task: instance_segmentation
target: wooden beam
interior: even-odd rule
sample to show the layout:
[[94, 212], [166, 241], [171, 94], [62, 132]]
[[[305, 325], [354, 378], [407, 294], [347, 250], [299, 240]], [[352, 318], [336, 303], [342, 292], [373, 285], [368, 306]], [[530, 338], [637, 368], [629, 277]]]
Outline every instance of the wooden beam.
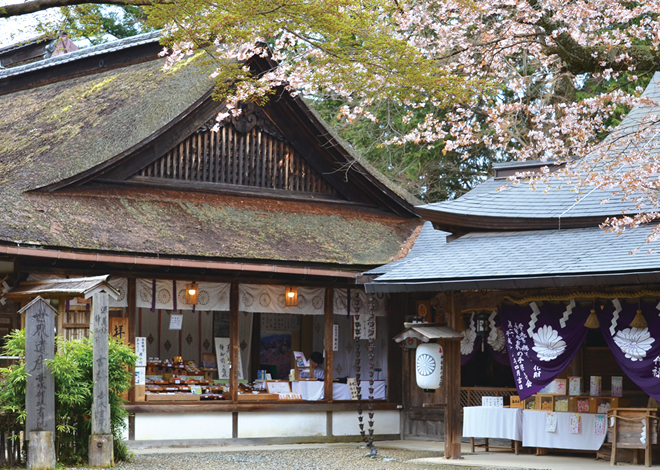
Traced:
[[[239, 403], [234, 404], [227, 400], [220, 401], [194, 402], [183, 404], [179, 402], [144, 402], [126, 406], [127, 411], [131, 413], [174, 413], [197, 412], [211, 413], [242, 412], [298, 412], [357, 411], [357, 402], [350, 400], [332, 403], [314, 402], [306, 402], [284, 403], [276, 400], [272, 402]], [[392, 404], [377, 400], [373, 405], [375, 410], [397, 410], [397, 404]]]
[[[133, 348], [135, 347], [136, 327], [136, 316], [137, 312], [136, 301], [136, 278], [128, 278], [127, 295], [127, 301], [128, 305], [126, 310], [126, 314], [128, 317], [129, 322], [128, 331], [128, 342]], [[129, 394], [129, 403], [135, 403], [135, 390], [134, 379], [132, 375], [132, 385]]]
[[403, 378], [405, 374], [400, 375], [394, 371], [403, 371], [403, 352], [401, 346], [390, 339], [402, 332], [406, 308], [405, 296], [398, 294], [392, 294], [388, 300], [386, 309], [387, 315], [387, 355], [388, 365], [387, 388], [387, 401], [401, 403], [403, 399], [402, 393], [403, 385]]
[[[447, 405], [445, 419], [445, 457], [451, 459], [459, 459], [461, 455], [461, 437], [462, 433], [460, 415], [461, 410], [460, 397], [460, 384], [461, 376], [460, 353], [460, 342], [456, 341], [443, 341], [444, 350], [445, 372], [444, 380], [447, 386], [446, 391]], [[452, 292], [450, 304], [451, 308], [451, 313], [448, 320], [448, 326], [453, 329], [458, 328], [460, 312], [455, 307], [454, 301]]]
[[229, 383], [232, 402], [237, 404], [238, 400], [239, 352], [239, 283], [232, 283], [230, 290], [230, 358], [231, 368], [230, 379]]
[[324, 347], [325, 351], [324, 370], [324, 396], [326, 401], [330, 403], [333, 401], [333, 330], [334, 320], [333, 309], [334, 289], [328, 286], [325, 290], [324, 315]]

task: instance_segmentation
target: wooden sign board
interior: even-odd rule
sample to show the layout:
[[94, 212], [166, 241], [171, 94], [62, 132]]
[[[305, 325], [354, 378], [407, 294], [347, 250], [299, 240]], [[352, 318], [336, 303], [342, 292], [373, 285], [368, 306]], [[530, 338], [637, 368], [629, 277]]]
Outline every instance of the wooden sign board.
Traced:
[[[215, 342], [218, 376], [219, 380], [229, 380], [230, 376], [230, 338], [214, 338]], [[241, 355], [239, 352], [238, 357], [238, 379], [243, 381], [243, 371]]]
[[27, 436], [32, 431], [48, 431], [55, 435], [55, 389], [54, 378], [48, 366], [48, 362], [54, 358], [54, 346], [55, 310], [51, 307], [49, 302], [38, 297], [20, 310], [19, 314], [25, 312], [26, 323], [25, 346], [26, 369], [28, 373], [27, 377], [26, 398], [26, 432]]
[[287, 381], [267, 381], [266, 384], [268, 393], [274, 394], [287, 393], [291, 393], [290, 383]]
[[353, 400], [358, 400], [359, 398], [357, 382], [356, 378], [347, 378], [347, 382], [351, 396], [352, 401]]
[[523, 404], [521, 401], [519, 396], [518, 395], [514, 395], [510, 397], [510, 408], [523, 408]]
[[119, 340], [125, 345], [129, 345], [129, 330], [129, 319], [120, 317], [109, 317], [109, 324], [110, 334], [114, 339]]

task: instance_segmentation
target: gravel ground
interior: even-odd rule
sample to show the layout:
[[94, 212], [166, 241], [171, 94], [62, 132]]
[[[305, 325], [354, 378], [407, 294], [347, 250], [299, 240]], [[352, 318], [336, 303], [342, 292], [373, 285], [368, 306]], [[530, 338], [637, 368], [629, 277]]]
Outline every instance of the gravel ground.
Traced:
[[189, 470], [223, 469], [238, 470], [287, 470], [291, 469], [312, 470], [387, 470], [391, 469], [412, 470], [430, 469], [435, 470], [488, 470], [482, 468], [414, 462], [414, 459], [442, 457], [442, 452], [417, 451], [385, 448], [378, 448], [378, 457], [369, 458], [367, 448], [348, 445], [339, 447], [292, 450], [254, 451], [199, 453], [163, 453], [143, 454], [134, 456], [130, 462], [121, 462], [116, 468], [126, 470], [155, 470], [166, 469]]

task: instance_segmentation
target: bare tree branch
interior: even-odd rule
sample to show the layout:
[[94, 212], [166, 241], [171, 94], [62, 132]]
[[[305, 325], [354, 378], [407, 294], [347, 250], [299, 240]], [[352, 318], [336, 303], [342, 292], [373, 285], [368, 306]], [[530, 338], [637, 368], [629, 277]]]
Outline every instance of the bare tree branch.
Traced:
[[99, 4], [135, 6], [150, 6], [160, 4], [172, 4], [175, 0], [81, 0], [32, 0], [27, 2], [7, 5], [0, 7], [0, 18], [8, 18], [32, 13], [45, 10], [56, 7], [69, 6], [84, 4]]

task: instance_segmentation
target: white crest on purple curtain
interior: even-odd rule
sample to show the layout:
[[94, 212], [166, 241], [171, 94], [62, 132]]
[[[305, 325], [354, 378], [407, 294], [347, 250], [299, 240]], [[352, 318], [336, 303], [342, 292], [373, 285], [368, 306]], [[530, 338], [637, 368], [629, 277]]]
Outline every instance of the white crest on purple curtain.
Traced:
[[532, 348], [537, 354], [540, 361], [550, 361], [556, 359], [566, 348], [566, 344], [562, 337], [550, 325], [545, 325], [538, 330], [532, 337], [534, 341], [534, 345]]
[[540, 311], [536, 303], [537, 302], [532, 302], [528, 305], [532, 310], [533, 313], [531, 315], [529, 325], [529, 329], [528, 327], [527, 333], [530, 338], [533, 336], [536, 323], [540, 314]]
[[461, 355], [467, 355], [471, 354], [474, 348], [474, 344], [476, 339], [476, 329], [474, 319], [475, 313], [473, 312], [470, 318], [470, 325], [467, 330], [462, 332], [463, 338], [461, 341]]
[[494, 351], [499, 352], [505, 352], [505, 341], [504, 334], [501, 327], [499, 326], [490, 331], [488, 338], [488, 344], [492, 347]]
[[646, 357], [646, 352], [650, 349], [654, 341], [647, 328], [640, 329], [632, 327], [617, 332], [613, 339], [616, 344], [625, 355], [625, 357], [633, 361], [640, 361]]
[[488, 344], [497, 352], [503, 352], [505, 348], [505, 341], [504, 334], [502, 330], [501, 326], [496, 326], [495, 322], [495, 318], [497, 314], [497, 311], [493, 311], [489, 317], [490, 331], [487, 340]]
[[566, 327], [566, 323], [570, 317], [572, 313], [573, 308], [575, 308], [576, 304], [574, 299], [571, 299], [569, 303], [566, 308], [565, 312], [563, 314], [562, 319], [560, 319], [560, 324], [561, 328], [565, 328]]
[[615, 328], [616, 328], [619, 317], [619, 315], [622, 311], [622, 307], [620, 301], [617, 299], [613, 299], [612, 302], [615, 308], [612, 319], [610, 329], [609, 329], [611, 336], [615, 336]]

